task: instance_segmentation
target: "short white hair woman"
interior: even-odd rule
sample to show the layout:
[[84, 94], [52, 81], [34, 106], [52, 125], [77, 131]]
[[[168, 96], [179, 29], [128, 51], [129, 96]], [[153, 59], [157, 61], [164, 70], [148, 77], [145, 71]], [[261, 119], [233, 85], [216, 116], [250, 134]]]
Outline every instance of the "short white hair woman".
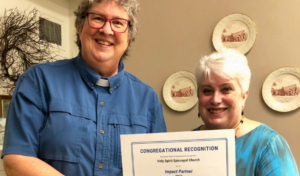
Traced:
[[197, 80], [198, 90], [198, 108], [199, 112], [198, 116], [203, 120], [204, 124], [193, 130], [235, 129], [236, 145], [236, 174], [245, 176], [282, 175], [300, 175], [295, 160], [285, 139], [272, 129], [266, 125], [259, 122], [248, 119], [243, 114], [243, 110], [249, 93], [249, 89], [251, 74], [248, 64], [247, 58], [242, 54], [232, 49], [227, 49], [217, 53], [213, 53], [210, 55], [202, 57], [199, 61], [196, 68], [195, 75]]

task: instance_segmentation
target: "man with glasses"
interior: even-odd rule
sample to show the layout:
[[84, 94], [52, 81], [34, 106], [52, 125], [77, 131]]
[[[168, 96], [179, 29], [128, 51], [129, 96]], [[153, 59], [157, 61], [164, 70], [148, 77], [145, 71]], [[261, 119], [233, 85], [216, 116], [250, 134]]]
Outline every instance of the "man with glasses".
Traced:
[[18, 80], [8, 113], [3, 153], [4, 165], [7, 175], [51, 175], [90, 176], [94, 175], [115, 176], [122, 176], [122, 163], [120, 145], [120, 134], [128, 134], [165, 132], [166, 128], [162, 111], [162, 107], [154, 90], [134, 76], [124, 70], [124, 65], [122, 61], [128, 54], [128, 46], [134, 39], [137, 32], [137, 15], [139, 8], [136, 0], [83, 0], [75, 12], [76, 18], [75, 24], [77, 32], [77, 44], [80, 51], [77, 57], [67, 60], [62, 60], [51, 63], [38, 64], [27, 70]]

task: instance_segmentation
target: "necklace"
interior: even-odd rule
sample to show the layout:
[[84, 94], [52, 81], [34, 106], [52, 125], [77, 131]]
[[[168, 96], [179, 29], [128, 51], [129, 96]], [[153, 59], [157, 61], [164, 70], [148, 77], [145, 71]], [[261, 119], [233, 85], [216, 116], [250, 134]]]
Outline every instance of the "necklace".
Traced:
[[236, 139], [236, 134], [238, 130], [239, 130], [241, 126], [244, 122], [244, 116], [242, 116], [242, 120], [241, 118], [239, 125], [235, 128], [235, 137]]
[[[242, 120], [241, 118], [239, 125], [235, 128], [235, 137], [236, 139], [236, 135], [237, 131], [241, 128], [241, 126], [244, 122], [244, 116], [242, 116]], [[204, 130], [206, 130], [206, 126], [205, 125], [201, 125], [199, 128], [199, 130]], [[203, 128], [201, 129], [201, 127], [204, 127], [204, 129]]]

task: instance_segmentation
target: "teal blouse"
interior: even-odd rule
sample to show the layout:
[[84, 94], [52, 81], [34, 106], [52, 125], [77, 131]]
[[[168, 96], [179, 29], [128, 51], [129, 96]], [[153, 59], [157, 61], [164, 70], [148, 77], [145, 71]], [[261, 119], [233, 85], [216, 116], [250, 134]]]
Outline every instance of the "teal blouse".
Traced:
[[[240, 137], [236, 138], [235, 144], [236, 148], [236, 175], [239, 176], [299, 176], [298, 168], [294, 158], [288, 144], [284, 138], [268, 126], [264, 124], [262, 124], [250, 132]], [[193, 130], [194, 131], [199, 130], [199, 127]]]

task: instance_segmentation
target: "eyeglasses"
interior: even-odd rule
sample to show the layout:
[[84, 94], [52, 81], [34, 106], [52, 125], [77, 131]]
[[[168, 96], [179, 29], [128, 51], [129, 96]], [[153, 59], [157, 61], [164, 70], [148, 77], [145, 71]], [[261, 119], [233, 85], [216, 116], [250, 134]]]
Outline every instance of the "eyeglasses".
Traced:
[[130, 21], [126, 19], [119, 18], [109, 19], [104, 16], [95, 13], [89, 12], [88, 11], [87, 16], [89, 26], [93, 28], [100, 29], [105, 25], [107, 21], [110, 23], [111, 28], [114, 32], [123, 33], [127, 30], [128, 26], [130, 23]]

